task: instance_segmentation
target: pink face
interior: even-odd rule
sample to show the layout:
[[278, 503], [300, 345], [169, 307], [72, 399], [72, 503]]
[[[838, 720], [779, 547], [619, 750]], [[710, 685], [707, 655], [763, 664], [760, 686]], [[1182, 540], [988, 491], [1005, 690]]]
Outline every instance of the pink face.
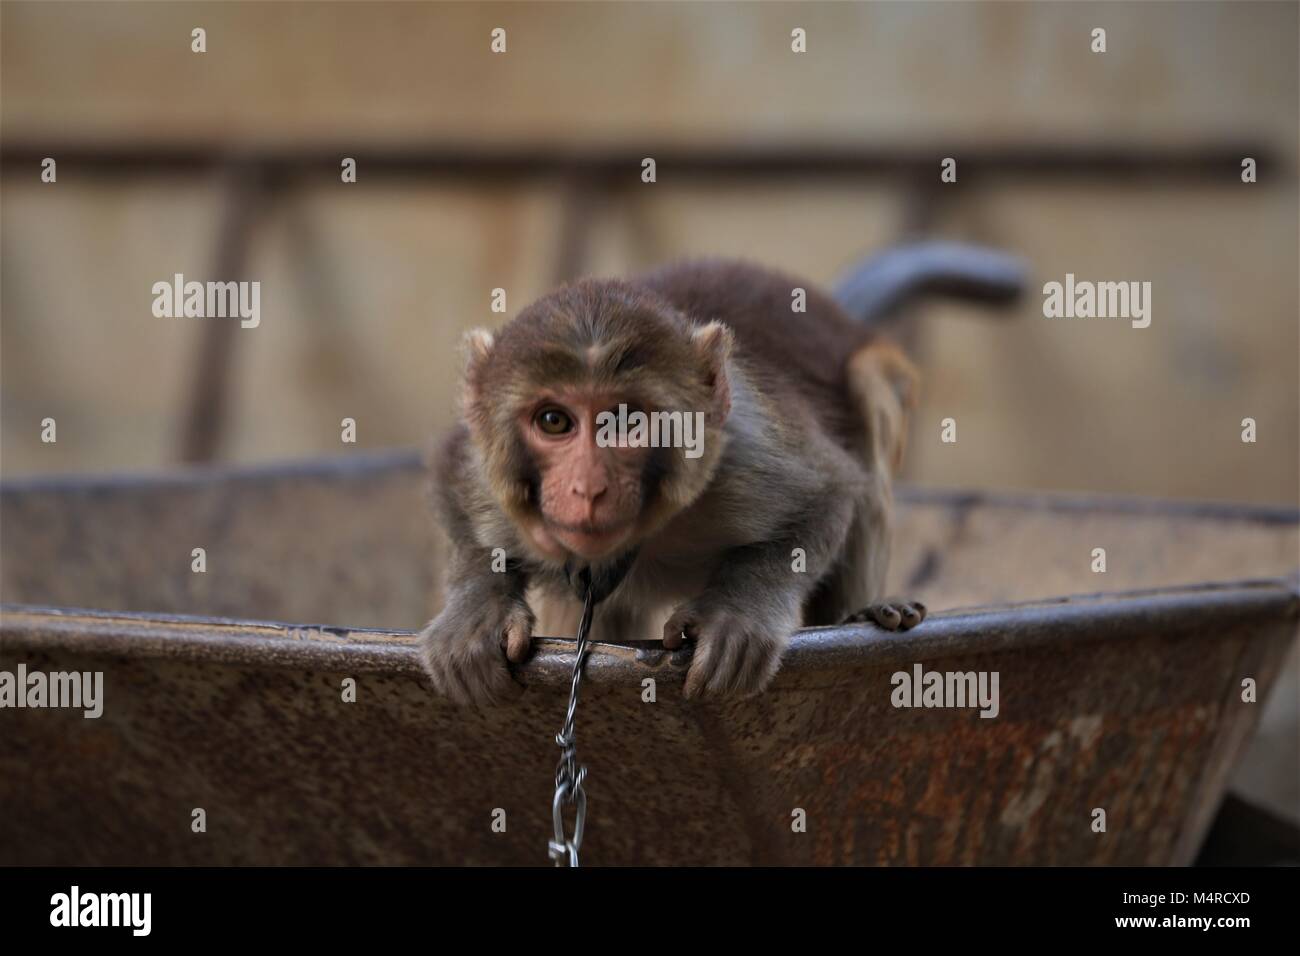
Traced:
[[578, 392], [554, 395], [532, 406], [520, 423], [521, 431], [537, 465], [540, 481], [541, 525], [532, 530], [536, 545], [550, 555], [561, 549], [591, 560], [617, 552], [634, 534], [643, 503], [642, 477], [650, 449], [643, 447], [600, 447], [596, 441], [596, 416], [603, 411], [616, 411], [622, 398]]

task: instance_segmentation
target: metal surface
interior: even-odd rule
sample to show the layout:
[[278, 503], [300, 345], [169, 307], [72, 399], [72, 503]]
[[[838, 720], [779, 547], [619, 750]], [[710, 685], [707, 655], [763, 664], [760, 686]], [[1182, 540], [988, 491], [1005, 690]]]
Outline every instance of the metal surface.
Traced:
[[[755, 700], [691, 703], [681, 700], [682, 658], [651, 647], [593, 644], [582, 695], [583, 757], [593, 767], [583, 863], [1183, 864], [1193, 857], [1261, 705], [1241, 702], [1241, 679], [1255, 678], [1262, 702], [1295, 636], [1300, 608], [1294, 579], [1186, 586], [1189, 581], [1293, 574], [1297, 556], [1296, 516], [1292, 511], [906, 492], [894, 582], [937, 609], [1121, 587], [1147, 590], [933, 614], [917, 632], [893, 635], [865, 626], [806, 630], [795, 638], [771, 691]], [[434, 610], [427, 584], [438, 554], [419, 509], [423, 479], [411, 455], [243, 472], [203, 471], [163, 478], [9, 483], [0, 492], [0, 669], [103, 670], [105, 705], [99, 720], [66, 710], [0, 710], [0, 863], [536, 863], [552, 831], [553, 723], [567, 703], [574, 662], [573, 640], [544, 640], [517, 676], [528, 690], [510, 707], [463, 711], [434, 696], [420, 672], [411, 632]], [[1000, 714], [985, 720], [973, 709], [904, 709], [891, 706], [891, 675], [919, 663], [927, 670], [999, 672]], [[1091, 547], [1107, 546], [1110, 571], [1096, 576], [1088, 570]], [[190, 572], [190, 548], [208, 548], [208, 574]], [[191, 811], [206, 810], [207, 833], [190, 831]], [[1107, 809], [1107, 832], [1090, 829], [1095, 807]], [[656, 703], [642, 702], [644, 678], [657, 681]], [[343, 702], [344, 678], [357, 680], [356, 703]], [[42, 603], [99, 607], [99, 612], [33, 607]], [[807, 832], [791, 829], [796, 809], [806, 812]], [[492, 829], [496, 809], [506, 811], [506, 832]], [[341, 626], [263, 623], [276, 618]]]

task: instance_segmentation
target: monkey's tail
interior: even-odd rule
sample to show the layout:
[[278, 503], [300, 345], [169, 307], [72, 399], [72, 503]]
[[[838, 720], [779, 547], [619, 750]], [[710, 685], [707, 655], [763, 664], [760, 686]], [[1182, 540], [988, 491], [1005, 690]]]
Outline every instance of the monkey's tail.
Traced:
[[939, 295], [997, 306], [1009, 305], [1018, 299], [1026, 285], [1027, 269], [1023, 261], [1013, 256], [980, 246], [946, 241], [928, 241], [892, 248], [859, 263], [842, 275], [832, 288], [835, 300], [860, 322], [872, 323], [888, 321], [901, 305], [914, 298], [925, 295]]

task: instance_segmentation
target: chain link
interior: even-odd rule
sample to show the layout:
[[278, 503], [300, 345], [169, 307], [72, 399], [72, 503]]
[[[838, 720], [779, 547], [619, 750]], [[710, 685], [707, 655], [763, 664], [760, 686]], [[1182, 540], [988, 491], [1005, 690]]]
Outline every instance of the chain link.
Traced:
[[[554, 838], [548, 845], [548, 854], [557, 867], [567, 865], [571, 867], [579, 867], [579, 853], [584, 833], [587, 804], [583, 785], [587, 772], [586, 767], [578, 763], [576, 747], [575, 718], [584, 666], [590, 651], [588, 636], [593, 613], [594, 593], [589, 572], [584, 570], [582, 574], [585, 587], [584, 607], [578, 631], [575, 660], [568, 706], [562, 728], [555, 738], [562, 751], [556, 771], [556, 786], [552, 808]], [[571, 840], [565, 833], [564, 804], [572, 804], [575, 808], [574, 826]]]

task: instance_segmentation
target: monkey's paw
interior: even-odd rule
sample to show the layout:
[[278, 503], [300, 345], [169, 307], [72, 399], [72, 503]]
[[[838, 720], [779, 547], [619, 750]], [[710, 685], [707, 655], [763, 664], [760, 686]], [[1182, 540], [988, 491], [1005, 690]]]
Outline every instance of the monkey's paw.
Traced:
[[891, 631], [912, 629], [923, 621], [927, 612], [925, 606], [919, 602], [894, 599], [888, 600], [871, 605], [846, 617], [842, 623], [846, 624], [868, 622], [872, 622], [883, 629]]
[[798, 613], [759, 614], [701, 600], [678, 608], [664, 626], [663, 644], [670, 650], [681, 646], [684, 639], [692, 640], [695, 646], [684, 689], [684, 697], [695, 698], [709, 695], [743, 697], [759, 693], [769, 684], [779, 667], [782, 653], [799, 624]]
[[514, 699], [523, 689], [510, 676], [507, 661], [521, 662], [527, 658], [535, 620], [532, 611], [521, 601], [490, 599], [483, 601], [452, 601], [419, 635], [419, 646], [421, 659], [435, 689], [458, 704], [491, 705]]

